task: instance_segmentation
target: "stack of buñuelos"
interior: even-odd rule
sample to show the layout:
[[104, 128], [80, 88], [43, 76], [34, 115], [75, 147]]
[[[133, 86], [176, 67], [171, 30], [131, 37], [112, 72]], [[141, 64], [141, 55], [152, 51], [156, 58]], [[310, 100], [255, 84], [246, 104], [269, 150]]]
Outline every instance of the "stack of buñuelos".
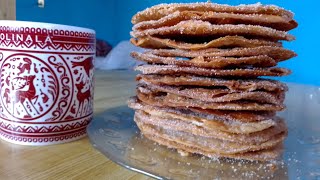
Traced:
[[288, 89], [286, 85], [278, 81], [267, 79], [266, 76], [282, 76], [290, 74], [290, 70], [276, 67], [279, 62], [284, 61], [296, 56], [294, 52], [283, 47], [281, 41], [291, 41], [296, 38], [286, 32], [298, 26], [293, 17], [293, 13], [277, 6], [256, 4], [233, 6], [210, 3], [189, 3], [187, 4], [162, 4], [154, 6], [138, 13], [132, 18], [133, 28], [131, 41], [134, 45], [150, 49], [142, 53], [132, 52], [132, 57], [147, 63], [135, 68], [143, 73], [137, 76], [137, 96], [130, 99], [128, 103], [130, 107], [136, 110], [134, 119], [144, 136], [162, 145], [177, 149], [183, 156], [192, 153], [199, 154], [214, 158], [229, 158], [264, 161], [276, 159], [281, 154], [282, 144], [287, 134], [287, 128], [284, 120], [276, 116], [276, 112], [285, 109], [284, 100], [285, 94]]

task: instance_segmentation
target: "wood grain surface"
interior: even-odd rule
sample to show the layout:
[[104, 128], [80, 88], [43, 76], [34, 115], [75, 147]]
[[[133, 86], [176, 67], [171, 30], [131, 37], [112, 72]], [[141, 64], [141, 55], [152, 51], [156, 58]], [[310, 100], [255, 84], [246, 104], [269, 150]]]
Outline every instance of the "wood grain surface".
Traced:
[[[111, 161], [106, 157], [92, 147], [87, 137], [80, 140], [69, 143], [49, 146], [24, 146], [11, 144], [1, 140], [0, 143], [0, 180], [17, 180], [21, 179], [26, 180], [51, 179], [55, 180], [60, 179], [82, 179], [86, 180], [89, 179], [98, 180], [102, 179], [123, 180], [127, 179], [134, 180], [140, 180], [150, 179], [149, 177], [136, 173], [119, 166]], [[125, 103], [128, 97], [134, 94], [134, 90], [135, 84], [134, 79], [135, 73], [130, 71], [96, 71], [95, 76], [96, 80], [95, 85], [95, 113], [99, 113], [108, 108], [116, 107]]]
[[0, 20], [16, 20], [16, 0], [0, 0]]

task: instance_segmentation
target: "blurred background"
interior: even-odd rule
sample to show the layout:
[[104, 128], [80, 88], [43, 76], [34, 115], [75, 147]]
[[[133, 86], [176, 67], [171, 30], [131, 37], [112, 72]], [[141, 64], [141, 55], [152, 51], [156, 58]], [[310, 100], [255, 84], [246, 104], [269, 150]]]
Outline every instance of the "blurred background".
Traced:
[[[109, 52], [109, 48], [117, 46], [121, 42], [120, 46], [125, 48], [130, 37], [129, 33], [131, 29], [131, 18], [135, 13], [153, 5], [161, 3], [182, 2], [196, 2], [189, 0], [126, 0], [15, 0], [16, 6], [16, 20], [34, 21], [55, 23], [79, 26], [91, 28], [96, 30], [97, 37], [100, 41], [103, 56]], [[299, 22], [299, 27], [289, 33], [296, 36], [297, 40], [289, 43], [285, 43], [284, 46], [295, 51], [299, 56], [285, 62], [281, 63], [280, 66], [290, 68], [293, 72], [290, 76], [280, 78], [284, 81], [300, 83], [305, 84], [320, 85], [320, 61], [317, 56], [318, 48], [318, 44], [320, 38], [317, 33], [320, 23], [318, 10], [320, 6], [320, 1], [313, 1], [309, 0], [305, 1], [279, 0], [258, 0], [264, 4], [274, 4], [290, 10], [295, 13], [295, 19]], [[212, 2], [235, 5], [240, 4], [256, 3], [258, 1], [252, 0], [212, 0]], [[14, 0], [7, 0], [7, 4], [4, 6], [0, 4], [2, 8], [6, 6], [10, 6]], [[123, 52], [118, 52], [128, 54], [127, 49], [122, 47]], [[201, 2], [201, 0], [196, 1]]]

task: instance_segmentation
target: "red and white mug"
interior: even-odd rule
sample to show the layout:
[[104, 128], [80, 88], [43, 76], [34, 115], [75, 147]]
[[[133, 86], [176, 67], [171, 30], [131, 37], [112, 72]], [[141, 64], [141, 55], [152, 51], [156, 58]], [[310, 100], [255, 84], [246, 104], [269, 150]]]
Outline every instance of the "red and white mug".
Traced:
[[71, 26], [43, 23], [16, 21], [0, 21], [0, 136], [2, 139], [13, 143], [25, 145], [45, 145], [54, 144], [72, 141], [86, 136], [86, 127], [92, 118], [93, 112], [93, 82], [95, 51], [95, 30]]

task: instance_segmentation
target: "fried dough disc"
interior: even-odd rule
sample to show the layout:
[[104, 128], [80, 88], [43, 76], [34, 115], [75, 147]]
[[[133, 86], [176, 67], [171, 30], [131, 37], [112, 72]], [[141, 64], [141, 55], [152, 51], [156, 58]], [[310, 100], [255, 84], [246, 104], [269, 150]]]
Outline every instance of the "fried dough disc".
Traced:
[[288, 31], [297, 27], [297, 22], [289, 18], [275, 15], [259, 14], [246, 14], [224, 13], [218, 13], [210, 11], [209, 12], [189, 11], [177, 11], [173, 13], [156, 20], [145, 21], [138, 23], [133, 26], [133, 30], [138, 30], [153, 29], [168, 26], [172, 26], [182, 21], [189, 20], [198, 20], [207, 21], [213, 24], [244, 24], [259, 25], [273, 28], [274, 29], [285, 31]]
[[197, 76], [187, 75], [181, 76], [159, 75], [146, 75], [140, 74], [135, 77], [137, 81], [143, 80], [145, 82], [154, 84], [159, 85], [185, 86], [210, 87], [221, 87], [228, 88], [231, 92], [255, 91], [259, 91], [280, 92], [287, 91], [288, 87], [285, 84], [278, 81], [266, 79], [229, 79], [213, 78]]
[[[225, 110], [227, 111], [221, 110], [204, 109], [200, 108], [189, 107], [188, 109], [194, 113], [202, 115], [207, 115], [208, 118], [212, 116], [213, 116], [221, 120], [228, 118], [229, 122], [231, 120], [235, 121], [244, 122], [256, 122], [260, 121], [262, 122], [266, 122], [266, 120], [270, 120], [277, 121], [278, 119], [279, 118], [274, 115], [276, 115], [275, 111], [231, 111]], [[259, 129], [258, 127], [256, 130]]]
[[245, 57], [233, 58], [235, 57], [197, 57], [185, 60], [186, 59], [180, 59], [173, 57], [163, 57], [151, 54], [152, 53], [145, 53], [133, 52], [132, 51], [131, 56], [138, 60], [152, 64], [159, 64], [172, 65], [185, 66], [205, 68], [211, 68], [218, 69], [234, 67], [272, 67], [277, 65], [277, 62], [275, 60], [268, 56], [264, 55]]
[[234, 142], [252, 144], [259, 144], [265, 142], [269, 140], [274, 136], [285, 131], [287, 129], [283, 120], [277, 121], [277, 124], [274, 126], [265, 130], [249, 134], [236, 134], [220, 131], [216, 129], [208, 129], [186, 121], [178, 119], [168, 118], [164, 116], [151, 115], [144, 111], [138, 110], [135, 114], [139, 121], [143, 123], [161, 127], [165, 129], [190, 133], [197, 136], [201, 136], [209, 138], [213, 138], [227, 141]]
[[292, 72], [290, 70], [283, 68], [275, 68], [277, 67], [269, 68], [261, 68], [239, 69], [211, 69], [192, 67], [183, 67], [175, 65], [141, 65], [143, 66], [138, 66], [134, 69], [140, 71], [144, 74], [148, 74], [169, 75], [179, 75], [190, 74], [202, 76], [228, 77], [250, 77], [252, 78], [262, 76], [283, 76], [288, 75]]
[[[141, 101], [136, 97], [132, 97], [128, 102], [129, 107], [139, 110], [147, 111], [148, 113], [157, 115], [156, 111], [161, 111], [161, 114], [167, 113], [171, 113], [171, 116], [167, 118], [177, 118], [182, 119], [181, 115], [183, 116], [191, 121], [195, 120], [194, 123], [199, 125], [201, 124], [205, 126], [211, 127], [220, 126], [213, 121], [220, 121], [227, 124], [226, 126], [236, 123], [241, 124], [253, 122], [253, 123], [260, 122], [264, 122], [268, 124], [268, 128], [276, 124], [273, 122], [279, 119], [274, 116], [276, 115], [275, 111], [238, 111], [216, 110], [205, 109], [189, 107], [188, 108], [184, 107], [178, 107], [174, 108], [166, 106], [160, 107], [152, 105], [147, 104]], [[253, 127], [256, 129], [252, 129], [259, 131], [264, 130], [257, 127]], [[254, 126], [254, 124], [247, 124], [251, 126]], [[210, 124], [211, 121], [214, 124]], [[150, 111], [155, 111], [152, 113]]]
[[144, 36], [146, 37], [139, 37], [138, 39], [132, 38], [131, 38], [130, 42], [136, 46], [138, 46], [144, 48], [160, 49], [169, 48], [192, 50], [195, 50], [211, 48], [234, 47], [249, 47], [270, 46], [274, 46], [281, 47], [282, 43], [281, 42], [277, 42], [269, 41], [258, 39], [248, 39], [241, 36], [226, 36], [215, 39], [210, 41], [211, 42], [197, 43], [188, 43], [180, 41], [176, 41], [171, 39], [166, 39], [149, 36]]
[[203, 21], [199, 20], [188, 20], [186, 21], [182, 21], [177, 24], [173, 26], [167, 27], [163, 27], [155, 29], [148, 29], [140, 31], [132, 31], [131, 35], [136, 38], [147, 36], [156, 36], [173, 37], [177, 36], [182, 37], [180, 36], [197, 37], [209, 37], [215, 36], [222, 37], [228, 35], [236, 35], [254, 37], [267, 38], [271, 40], [284, 40], [291, 41], [295, 39], [295, 37], [291, 35], [284, 31], [281, 31], [266, 27], [255, 25], [243, 25], [245, 24], [233, 25], [229, 24], [223, 25], [214, 25], [208, 22]]
[[244, 92], [233, 92], [227, 89], [219, 88], [210, 89], [197, 87], [198, 88], [191, 87], [175, 86], [171, 86], [161, 85], [161, 86], [143, 82], [144, 81], [140, 81], [138, 88], [142, 88], [147, 89], [153, 92], [164, 92], [186, 97], [203, 101], [208, 102], [229, 102], [243, 100], [253, 101], [255, 102], [273, 104], [283, 104], [285, 96], [285, 92], [280, 92], [276, 93], [260, 91]]
[[206, 109], [223, 110], [233, 110], [238, 111], [242, 110], [253, 111], [282, 111], [285, 107], [284, 105], [280, 105], [261, 103], [246, 101], [221, 102], [207, 102], [203, 101], [182, 96], [176, 95], [169, 93], [155, 93], [146, 88], [139, 87], [137, 90], [137, 95], [140, 100], [148, 104], [157, 106], [168, 107], [166, 106], [173, 107], [190, 107]]
[[151, 134], [144, 134], [145, 137], [151, 140], [160, 144], [161, 145], [167, 146], [168, 148], [172, 148], [177, 149], [178, 152], [190, 153], [194, 154], [198, 154], [206, 156], [210, 158], [230, 158], [242, 160], [257, 161], [269, 161], [274, 160], [279, 158], [283, 150], [282, 145], [280, 144], [272, 148], [259, 151], [249, 152], [245, 153], [231, 154], [220, 154], [216, 153], [206, 150], [201, 149], [191, 146], [187, 146], [183, 144], [181, 144], [171, 140], [165, 139], [161, 137]]
[[[191, 179], [197, 179], [200, 174], [202, 179], [212, 179], [213, 176], [216, 176], [223, 180], [228, 179], [231, 177], [237, 177], [236, 179], [242, 180], [249, 179], [257, 179], [262, 178], [275, 177], [279, 179], [283, 179], [287, 178], [287, 166], [282, 167], [281, 163], [282, 161], [277, 159], [273, 161], [268, 161], [264, 162], [258, 161], [236, 160], [227, 158], [207, 158], [194, 154], [189, 153], [185, 151], [179, 155], [179, 153], [148, 139], [140, 133], [130, 139], [130, 144], [125, 152], [124, 156], [129, 159], [133, 163], [141, 163], [142, 160], [148, 160], [144, 167], [151, 171], [155, 168], [164, 172], [173, 173], [168, 171], [168, 169], [177, 169], [182, 170], [183, 174], [187, 173], [190, 180]], [[168, 177], [179, 179], [186, 177], [181, 175], [181, 171], [173, 170], [174, 175]], [[148, 164], [154, 164], [157, 163], [154, 167]], [[182, 167], [177, 167], [177, 165], [182, 165]], [[184, 169], [187, 164], [187, 170]], [[178, 152], [182, 152], [182, 150], [178, 150]], [[191, 168], [193, 171], [189, 171]], [[281, 146], [279, 146], [280, 150]]]
[[266, 14], [280, 16], [291, 19], [293, 18], [293, 13], [282, 8], [277, 6], [271, 5], [263, 5], [259, 3], [255, 4], [234, 6], [218, 4], [207, 2], [209, 3], [183, 3], [185, 4], [180, 3], [160, 4], [146, 9], [138, 13], [132, 17], [131, 23], [136, 24], [143, 21], [156, 20], [173, 13], [177, 11], [182, 11], [180, 12], [186, 11], [209, 12], [207, 11], [218, 12], [232, 13], [243, 14]]
[[210, 138], [199, 136], [194, 135], [189, 133], [178, 131], [169, 130], [161, 127], [142, 123], [136, 115], [135, 117], [135, 121], [143, 134], [150, 134], [154, 135], [182, 144], [200, 149], [211, 152], [221, 154], [235, 154], [262, 150], [271, 148], [277, 145], [282, 143], [287, 134], [286, 131], [278, 134], [271, 138], [269, 141], [258, 144], [239, 143]]
[[234, 134], [252, 134], [266, 130], [272, 128], [276, 126], [280, 120], [279, 118], [275, 117], [266, 120], [260, 121], [245, 122], [237, 121], [223, 121], [211, 118], [219, 115], [210, 115], [202, 113], [200, 118], [195, 116], [196, 113], [191, 110], [184, 114], [185, 110], [179, 110], [175, 111], [172, 109], [165, 109], [158, 111], [155, 107], [155, 110], [151, 110], [147, 109], [145, 111], [152, 115], [170, 119], [178, 119], [186, 123], [196, 125], [194, 126], [201, 127], [203, 131], [207, 130], [209, 132], [215, 131], [219, 131]]
[[212, 48], [200, 50], [190, 50], [168, 49], [163, 49], [151, 50], [144, 53], [146, 54], [150, 54], [159, 56], [164, 57], [186, 57], [190, 58], [203, 57], [245, 57], [258, 56], [265, 55], [270, 57], [278, 62], [281, 61], [289, 59], [296, 56], [296, 55], [297, 54], [290, 50], [286, 49], [282, 47], [262, 46], [258, 47], [250, 48], [244, 48], [222, 49]]

